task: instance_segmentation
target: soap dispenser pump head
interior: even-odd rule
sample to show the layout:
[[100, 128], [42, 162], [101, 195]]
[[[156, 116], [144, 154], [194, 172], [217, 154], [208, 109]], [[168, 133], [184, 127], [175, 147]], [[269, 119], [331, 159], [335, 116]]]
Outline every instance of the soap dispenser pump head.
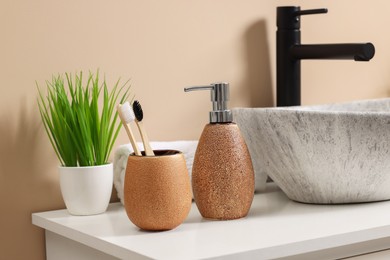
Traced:
[[233, 121], [232, 111], [227, 109], [227, 103], [229, 100], [229, 83], [222, 82], [220, 83], [215, 83], [205, 86], [196, 86], [185, 88], [184, 91], [187, 92], [197, 90], [211, 90], [211, 100], [213, 105], [213, 109], [210, 113], [210, 123], [229, 123]]

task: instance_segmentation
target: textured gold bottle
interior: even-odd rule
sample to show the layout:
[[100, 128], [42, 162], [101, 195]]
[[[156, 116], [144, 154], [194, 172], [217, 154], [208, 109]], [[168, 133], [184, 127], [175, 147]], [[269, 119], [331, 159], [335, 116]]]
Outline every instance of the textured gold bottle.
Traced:
[[254, 195], [254, 172], [249, 152], [238, 127], [235, 123], [223, 123], [221, 124], [210, 124], [206, 125], [200, 138], [195, 156], [192, 173], [192, 183], [195, 202], [202, 216], [206, 218], [225, 220], [241, 218], [247, 215], [251, 205]]

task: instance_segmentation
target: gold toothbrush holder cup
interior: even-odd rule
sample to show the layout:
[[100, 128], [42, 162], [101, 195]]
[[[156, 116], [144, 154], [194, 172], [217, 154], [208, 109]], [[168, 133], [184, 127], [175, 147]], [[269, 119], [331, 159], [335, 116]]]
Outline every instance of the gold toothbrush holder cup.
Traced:
[[137, 156], [133, 154], [129, 155], [125, 174], [124, 193], [124, 204], [127, 215], [133, 224], [144, 230], [160, 231], [173, 229], [180, 225], [187, 217], [191, 208], [192, 198], [191, 185], [184, 157], [181, 152], [173, 150], [154, 150], [155, 156]]

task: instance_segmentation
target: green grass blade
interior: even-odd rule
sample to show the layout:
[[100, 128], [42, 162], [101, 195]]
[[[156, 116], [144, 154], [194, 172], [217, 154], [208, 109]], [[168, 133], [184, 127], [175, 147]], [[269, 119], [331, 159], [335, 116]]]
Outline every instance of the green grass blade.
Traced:
[[[65, 79], [62, 75], [52, 76], [51, 81], [46, 81], [47, 95], [43, 95], [37, 84], [38, 92], [38, 107], [42, 121], [50, 142], [61, 164], [65, 166], [82, 166], [99, 165], [107, 163], [110, 154], [121, 127], [115, 108], [119, 99], [122, 104], [129, 96], [130, 86], [127, 86], [128, 81], [120, 87], [120, 78], [114, 85], [110, 92], [105, 77], [101, 83], [99, 80], [99, 70], [95, 74], [89, 73], [86, 84], [83, 83], [83, 76], [82, 72], [76, 73], [74, 77], [69, 73], [65, 73]], [[101, 100], [101, 110], [98, 109]]]

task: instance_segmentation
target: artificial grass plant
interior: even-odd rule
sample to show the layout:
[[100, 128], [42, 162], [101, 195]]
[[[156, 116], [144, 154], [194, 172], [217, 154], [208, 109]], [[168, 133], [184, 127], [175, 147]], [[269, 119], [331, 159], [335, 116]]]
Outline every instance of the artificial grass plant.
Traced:
[[110, 92], [105, 79], [101, 83], [99, 77], [99, 71], [95, 75], [90, 72], [85, 84], [83, 81], [83, 73], [81, 72], [74, 77], [70, 74], [66, 73], [65, 78], [61, 75], [53, 76], [51, 82], [46, 80], [47, 93], [45, 98], [38, 86], [39, 97], [38, 104], [40, 113], [46, 131], [57, 156], [62, 166], [72, 167], [79, 166], [90, 166], [107, 164], [109, 156], [119, 132], [122, 123], [118, 122], [118, 116], [115, 108], [118, 103], [123, 103], [129, 96], [130, 85], [128, 81], [120, 86], [120, 79], [116, 83]]

